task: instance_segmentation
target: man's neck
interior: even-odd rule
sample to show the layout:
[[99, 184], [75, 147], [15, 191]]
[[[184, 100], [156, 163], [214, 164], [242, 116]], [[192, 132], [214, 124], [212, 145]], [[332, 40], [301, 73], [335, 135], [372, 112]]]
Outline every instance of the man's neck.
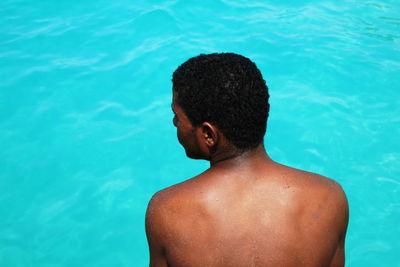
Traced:
[[242, 164], [247, 163], [251, 163], [256, 161], [265, 160], [271, 160], [267, 154], [263, 142], [260, 145], [253, 149], [245, 151], [240, 151], [232, 149], [227, 150], [215, 153], [210, 160], [210, 168], [221, 168], [219, 167], [226, 168], [235, 167]]

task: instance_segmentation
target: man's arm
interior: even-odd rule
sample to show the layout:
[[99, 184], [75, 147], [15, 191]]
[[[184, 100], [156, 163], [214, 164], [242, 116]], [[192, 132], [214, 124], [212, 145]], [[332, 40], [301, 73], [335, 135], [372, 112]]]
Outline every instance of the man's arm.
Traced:
[[349, 217], [349, 212], [348, 201], [344, 192], [340, 185], [339, 184], [337, 188], [338, 190], [338, 202], [339, 214], [341, 214], [340, 219], [338, 223], [340, 227], [340, 237], [338, 246], [334, 256], [331, 263], [331, 267], [343, 267], [345, 264], [345, 239], [348, 225]]
[[331, 267], [343, 267], [345, 264], [345, 255], [344, 244], [344, 240], [343, 238], [340, 242], [338, 247], [333, 258], [331, 263]]
[[146, 225], [146, 233], [149, 247], [150, 257], [150, 267], [168, 267], [168, 265], [165, 253], [165, 247], [163, 246], [164, 240], [164, 225], [165, 219], [163, 218], [161, 204], [159, 197], [157, 194], [151, 199], [146, 212], [145, 227]]

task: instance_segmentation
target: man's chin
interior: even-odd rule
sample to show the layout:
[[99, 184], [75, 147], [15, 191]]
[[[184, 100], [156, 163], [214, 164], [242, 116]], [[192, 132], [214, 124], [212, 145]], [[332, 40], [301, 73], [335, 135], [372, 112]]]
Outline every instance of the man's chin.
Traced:
[[186, 149], [185, 153], [186, 151], [186, 156], [191, 159], [201, 159], [205, 160], [206, 158], [205, 159], [204, 155], [202, 155], [199, 153], [194, 153], [191, 151], [187, 151]]

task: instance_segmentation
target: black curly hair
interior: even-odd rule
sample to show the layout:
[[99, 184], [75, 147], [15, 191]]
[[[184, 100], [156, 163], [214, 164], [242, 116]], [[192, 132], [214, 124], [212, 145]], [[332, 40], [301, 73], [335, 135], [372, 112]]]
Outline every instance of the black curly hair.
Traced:
[[229, 142], [239, 149], [245, 151], [256, 147], [262, 142], [266, 129], [266, 124], [269, 112], [269, 100], [268, 88], [259, 70], [251, 60], [243, 56], [232, 53], [215, 53], [211, 54], [204, 54], [191, 58], [178, 67], [172, 78], [174, 92], [177, 96], [177, 103], [184, 111], [193, 125], [198, 125], [205, 121], [213, 123], [220, 129]]

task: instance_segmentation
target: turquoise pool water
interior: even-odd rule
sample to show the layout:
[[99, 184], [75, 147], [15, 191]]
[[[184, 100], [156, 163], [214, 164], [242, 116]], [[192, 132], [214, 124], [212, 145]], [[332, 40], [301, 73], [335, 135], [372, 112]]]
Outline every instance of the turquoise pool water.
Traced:
[[171, 90], [171, 74], [176, 67], [188, 58], [200, 53], [230, 51], [248, 56], [258, 64], [270, 88], [271, 110], [265, 141], [270, 155], [277, 161], [334, 178], [342, 184], [349, 198], [351, 213], [346, 249], [348, 266], [399, 266], [400, 236], [400, 137], [400, 1], [312, 1], [262, 1], [206, 0], [201, 2], [184, 0], [156, 1], [48, 1], [2, 0], [0, 8], [0, 266], [63, 266], [110, 267], [147, 265], [148, 255], [143, 222], [146, 205], [151, 195], [160, 189], [188, 178], [207, 168], [207, 162], [188, 160], [176, 139], [170, 110]]

